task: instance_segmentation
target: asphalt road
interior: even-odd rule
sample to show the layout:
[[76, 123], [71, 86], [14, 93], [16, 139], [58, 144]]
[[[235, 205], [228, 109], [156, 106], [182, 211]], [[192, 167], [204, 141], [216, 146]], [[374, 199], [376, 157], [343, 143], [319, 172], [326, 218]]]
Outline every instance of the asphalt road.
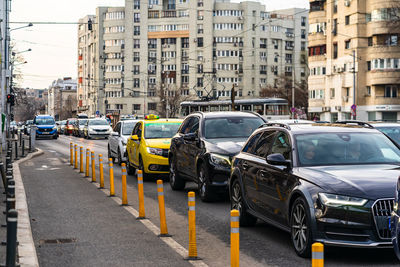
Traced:
[[[255, 227], [240, 229], [240, 261], [243, 266], [310, 266], [310, 260], [301, 258], [297, 256], [291, 246], [289, 234], [263, 222], [259, 221]], [[225, 199], [212, 203], [203, 203], [196, 196], [196, 211], [197, 233], [198, 254], [209, 266], [228, 266], [230, 261], [230, 220], [229, 215], [230, 207], [229, 200]], [[391, 249], [362, 249], [325, 247], [325, 265], [330, 266], [399, 266], [399, 262]], [[172, 191], [168, 183], [164, 183], [164, 187], [168, 229], [173, 238], [184, 247], [188, 247], [187, 216], [187, 192], [192, 191], [197, 192], [195, 183], [188, 183], [184, 191], [180, 192]], [[37, 140], [38, 147], [51, 153], [56, 157], [69, 159], [69, 143], [72, 142], [95, 151], [96, 155], [103, 154], [103, 158], [107, 159], [107, 140], [88, 140], [67, 136], [60, 136], [59, 140]], [[155, 224], [159, 226], [156, 182], [144, 182], [146, 216]], [[136, 184], [136, 177], [128, 175], [128, 203], [138, 210]], [[116, 194], [120, 196], [121, 182], [121, 174], [119, 165], [114, 163]], [[108, 167], [104, 167], [105, 185], [108, 189]], [[83, 179], [77, 182], [83, 183], [88, 182]]]

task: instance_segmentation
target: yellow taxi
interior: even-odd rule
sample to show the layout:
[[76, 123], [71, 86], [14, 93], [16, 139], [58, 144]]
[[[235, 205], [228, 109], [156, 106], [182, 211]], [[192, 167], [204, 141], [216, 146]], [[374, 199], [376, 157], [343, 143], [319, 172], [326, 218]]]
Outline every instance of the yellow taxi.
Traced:
[[127, 165], [128, 173], [133, 175], [135, 169], [143, 170], [143, 178], [147, 178], [151, 174], [169, 174], [168, 152], [170, 147], [171, 139], [177, 132], [183, 120], [177, 119], [159, 119], [159, 117], [154, 115], [147, 115], [145, 119], [138, 122], [133, 129], [131, 137], [128, 139], [126, 149], [128, 158]]

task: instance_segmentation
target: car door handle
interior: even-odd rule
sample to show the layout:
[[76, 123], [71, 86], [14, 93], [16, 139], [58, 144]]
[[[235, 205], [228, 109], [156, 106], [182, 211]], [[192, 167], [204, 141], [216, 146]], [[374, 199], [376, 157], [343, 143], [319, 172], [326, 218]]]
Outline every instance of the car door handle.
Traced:
[[246, 170], [250, 167], [249, 164], [245, 163], [243, 163], [242, 166], [244, 170]]
[[260, 175], [261, 177], [266, 178], [268, 174], [266, 171], [260, 171]]

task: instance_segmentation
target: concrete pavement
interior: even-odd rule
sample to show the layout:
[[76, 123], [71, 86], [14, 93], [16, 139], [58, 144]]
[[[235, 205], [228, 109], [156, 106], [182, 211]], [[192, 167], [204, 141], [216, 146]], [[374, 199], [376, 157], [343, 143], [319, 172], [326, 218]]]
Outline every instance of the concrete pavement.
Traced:
[[189, 266], [191, 265], [164, 243], [140, 222], [136, 220], [122, 208], [94, 186], [86, 181], [77, 173], [71, 170], [70, 166], [59, 159], [52, 156], [50, 152], [21, 164], [20, 168], [27, 196], [33, 235], [40, 266]]

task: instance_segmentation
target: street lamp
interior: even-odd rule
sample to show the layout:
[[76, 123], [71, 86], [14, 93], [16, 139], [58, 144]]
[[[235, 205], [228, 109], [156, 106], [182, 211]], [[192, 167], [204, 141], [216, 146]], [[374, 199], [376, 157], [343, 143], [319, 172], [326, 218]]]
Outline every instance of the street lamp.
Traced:
[[9, 30], [9, 32], [20, 29], [30, 27], [34, 26], [32, 25], [34, 24], [30, 23], [27, 25], [15, 28]]
[[28, 49], [23, 51], [17, 52], [12, 52], [12, 56], [16, 56], [15, 55], [23, 53], [32, 51], [32, 49], [30, 48]]

